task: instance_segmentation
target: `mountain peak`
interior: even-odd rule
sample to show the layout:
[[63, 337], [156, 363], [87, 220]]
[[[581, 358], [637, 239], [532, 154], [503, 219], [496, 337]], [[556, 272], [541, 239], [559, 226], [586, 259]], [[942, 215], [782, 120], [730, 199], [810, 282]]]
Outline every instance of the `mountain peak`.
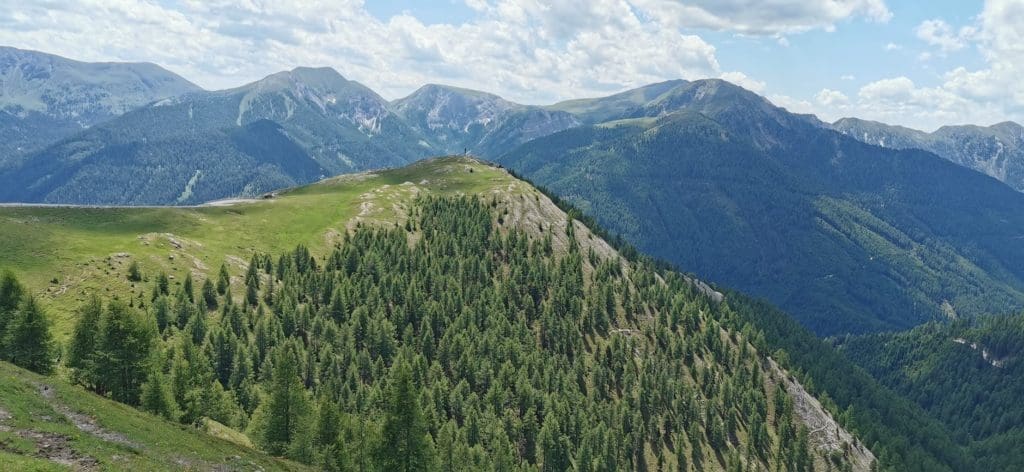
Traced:
[[505, 109], [521, 106], [492, 93], [449, 85], [430, 83], [422, 86], [406, 97], [395, 100], [391, 103], [399, 110], [407, 110], [412, 107], [437, 106], [455, 106], [459, 107], [474, 106], [495, 107]]
[[333, 68], [328, 66], [316, 67], [310, 67], [300, 66], [293, 69], [287, 73], [293, 77], [307, 81], [348, 81], [345, 77]]
[[1024, 133], [1024, 127], [1017, 123], [1013, 121], [1005, 121], [989, 126], [993, 129], [999, 131], [1019, 134]]
[[275, 73], [239, 88], [243, 89], [257, 89], [265, 92], [292, 89], [302, 86], [323, 90], [342, 90], [355, 83], [348, 80], [334, 69], [329, 67], [297, 67], [290, 70]]
[[171, 72], [151, 63], [124, 63], [114, 62], [90, 63], [77, 61], [46, 53], [9, 47], [0, 46], [0, 118], [5, 122], [0, 128], [0, 161], [7, 156], [25, 154], [148, 103], [201, 90], [198, 86]]
[[200, 90], [198, 86], [175, 74], [153, 63], [106, 62], [87, 63], [37, 51], [0, 46], [0, 81], [4, 86], [0, 93], [0, 108], [12, 109], [19, 113], [34, 111], [54, 116], [73, 117], [87, 126], [98, 120], [122, 113], [150, 101]]

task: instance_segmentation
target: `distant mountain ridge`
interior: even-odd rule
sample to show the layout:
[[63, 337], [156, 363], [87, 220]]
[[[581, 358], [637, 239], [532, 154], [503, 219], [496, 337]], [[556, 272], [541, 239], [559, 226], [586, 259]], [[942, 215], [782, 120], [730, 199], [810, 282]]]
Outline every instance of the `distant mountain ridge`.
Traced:
[[772, 300], [820, 334], [898, 329], [940, 317], [1010, 311], [1024, 306], [1024, 247], [1015, 242], [1024, 232], [1024, 196], [987, 177], [924, 151], [880, 148], [838, 133], [813, 117], [789, 113], [750, 91], [720, 80], [669, 83], [653, 93], [627, 92], [617, 99], [573, 104], [603, 121], [568, 130], [526, 143], [499, 158], [499, 162], [572, 202], [644, 251], [708, 278]]
[[197, 85], [152, 63], [92, 63], [80, 62], [44, 53], [0, 46], [0, 163], [16, 155], [20, 155], [146, 104], [159, 99], [201, 90]]
[[510, 148], [530, 140], [580, 125], [580, 121], [570, 113], [514, 103], [493, 94], [443, 85], [427, 84], [406, 97], [391, 102], [396, 112], [424, 135], [431, 137], [437, 148], [447, 153], [469, 152], [486, 157], [494, 157]]
[[[130, 95], [116, 99], [110, 91], [102, 103], [116, 103], [99, 119], [79, 123], [53, 134], [41, 133], [33, 146], [19, 146], [18, 157], [0, 161], [0, 197], [1, 201], [100, 204], [191, 204], [226, 197], [255, 195], [279, 188], [307, 183], [326, 176], [401, 165], [432, 155], [469, 152], [489, 158], [529, 140], [581, 124], [569, 113], [513, 103], [491, 94], [447, 86], [427, 85], [404, 99], [389, 102], [358, 82], [350, 81], [332, 69], [299, 67], [229, 90], [203, 91], [195, 87], [155, 94], [136, 104]], [[27, 134], [45, 122], [5, 126], [6, 131]], [[54, 60], [102, 69], [113, 65], [75, 63], [53, 56]], [[14, 115], [0, 114], [0, 125], [14, 119]], [[157, 67], [129, 64], [124, 67]]]
[[864, 142], [883, 147], [899, 149], [920, 149], [928, 151], [961, 165], [981, 172], [997, 179], [1019, 191], [1024, 191], [1024, 127], [1014, 122], [1003, 122], [987, 127], [970, 125], [944, 126], [931, 133], [908, 128], [854, 118], [842, 118], [831, 125], [834, 129]]
[[25, 164], [0, 177], [6, 191], [0, 191], [0, 199], [57, 203], [140, 204], [196, 203], [231, 196], [251, 196], [283, 187], [309, 182], [326, 176], [381, 167], [399, 166], [436, 153], [424, 137], [391, 111], [386, 100], [359, 83], [347, 80], [331, 68], [296, 68], [235, 89], [210, 92], [197, 92], [161, 100], [96, 126], [26, 158]]

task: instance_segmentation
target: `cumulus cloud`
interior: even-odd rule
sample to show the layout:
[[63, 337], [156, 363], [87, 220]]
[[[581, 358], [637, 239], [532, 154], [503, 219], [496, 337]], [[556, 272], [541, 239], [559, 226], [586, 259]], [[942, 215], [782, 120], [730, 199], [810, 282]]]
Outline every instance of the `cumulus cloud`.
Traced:
[[69, 0], [62, 2], [0, 2], [0, 44], [47, 51], [82, 60], [154, 61], [210, 89], [233, 87], [297, 65], [332, 66], [347, 77], [365, 83], [390, 98], [401, 96], [424, 83], [439, 81], [498, 92], [511, 99], [531, 103], [608, 93], [665, 79], [722, 77], [761, 93], [767, 85], [740, 72], [721, 69], [715, 47], [693, 32], [693, 28], [727, 30], [746, 35], [765, 35], [784, 43], [786, 35], [814, 29], [831, 30], [837, 22], [857, 17], [886, 22], [891, 15], [883, 0], [694, 0], [685, 2], [658, 0], [464, 0], [476, 17], [461, 23], [427, 24], [406, 12], [383, 20], [370, 15], [362, 0], [312, 1], [184, 0], [156, 3], [148, 0]]
[[815, 98], [818, 103], [827, 107], [844, 107], [849, 102], [849, 98], [843, 93], [839, 91], [828, 89], [821, 89], [815, 96]]
[[938, 47], [943, 52], [958, 51], [966, 46], [968, 40], [974, 32], [973, 28], [969, 26], [962, 27], [958, 32], [954, 32], [953, 28], [943, 20], [939, 19], [933, 19], [922, 22], [915, 30], [917, 37], [930, 45]]
[[[823, 91], [816, 96], [816, 112], [827, 119], [843, 116], [854, 116], [929, 130], [948, 124], [974, 124], [987, 125], [1007, 120], [1024, 121], [1024, 81], [1019, 80], [1024, 72], [1024, 5], [1020, 0], [987, 0], [980, 14], [969, 24], [956, 28], [942, 20], [927, 20], [914, 29], [919, 39], [936, 48], [935, 54], [940, 55], [975, 47], [984, 59], [984, 66], [972, 70], [962, 66], [936, 74], [937, 84], [921, 85], [904, 76], [896, 76], [870, 82], [860, 87], [855, 96], [844, 103], [834, 101]], [[916, 55], [921, 62], [930, 60], [935, 56], [929, 50]]]
[[808, 101], [791, 97], [783, 94], [772, 94], [767, 97], [772, 103], [789, 111], [794, 113], [809, 114], [815, 114], [821, 110]]
[[633, 0], [634, 5], [658, 21], [671, 25], [731, 31], [754, 35], [774, 35], [798, 33], [816, 29], [832, 31], [837, 22], [853, 17], [863, 17], [873, 21], [886, 22], [893, 16], [883, 0], [693, 0], [687, 1], [665, 0]]
[[741, 72], [733, 72], [722, 73], [720, 77], [721, 78], [745, 88], [756, 93], [762, 94], [767, 88], [767, 83], [753, 79]]

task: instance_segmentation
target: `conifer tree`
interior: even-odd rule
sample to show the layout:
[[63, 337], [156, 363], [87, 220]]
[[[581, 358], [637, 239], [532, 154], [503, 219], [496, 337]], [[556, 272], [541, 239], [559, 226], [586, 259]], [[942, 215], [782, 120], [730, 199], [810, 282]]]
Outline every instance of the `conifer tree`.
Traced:
[[571, 469], [568, 440], [565, 436], [561, 434], [559, 423], [554, 414], [548, 413], [545, 417], [539, 435], [538, 439], [541, 457], [539, 461], [543, 471], [548, 472], [563, 472]]
[[151, 308], [155, 322], [156, 322], [158, 331], [163, 333], [169, 325], [171, 321], [171, 317], [170, 308], [167, 297], [163, 296], [158, 296], [153, 302]]
[[168, 276], [162, 272], [157, 277], [156, 289], [160, 295], [169, 295], [170, 284]]
[[191, 272], [189, 270], [183, 283], [183, 290], [188, 300], [193, 303], [195, 302], [194, 283]]
[[94, 385], [94, 358], [99, 330], [100, 321], [103, 315], [103, 305], [99, 298], [94, 295], [77, 313], [77, 320], [67, 352], [66, 364], [71, 370], [72, 381], [90, 388]]
[[377, 464], [384, 470], [407, 472], [426, 470], [433, 464], [433, 453], [427, 429], [418, 400], [418, 392], [413, 382], [411, 369], [405, 360], [399, 360], [392, 368], [386, 400], [381, 442], [376, 451]]
[[146, 382], [142, 385], [141, 390], [140, 407], [144, 410], [165, 418], [172, 421], [177, 421], [179, 414], [178, 409], [169, 383], [159, 367], [153, 365], [149, 370]]
[[100, 322], [92, 373], [100, 393], [108, 393], [114, 400], [133, 405], [138, 403], [141, 385], [145, 379], [148, 372], [146, 363], [149, 357], [155, 330], [155, 325], [151, 327], [138, 313], [119, 300], [114, 300], [109, 303]]
[[219, 270], [217, 282], [216, 287], [218, 294], [224, 295], [230, 286], [230, 276], [227, 269], [226, 265], [222, 263]]
[[300, 379], [297, 354], [289, 343], [273, 351], [273, 371], [270, 383], [267, 387], [268, 396], [265, 402], [265, 424], [260, 432], [264, 448], [271, 454], [282, 455], [287, 451], [292, 441], [298, 438], [310, 411], [309, 401]]
[[210, 279], [206, 277], [201, 289], [203, 301], [205, 303], [207, 310], [213, 310], [218, 307], [217, 294], [214, 286]]
[[133, 259], [130, 265], [129, 265], [127, 277], [129, 281], [136, 282], [142, 281], [142, 276], [140, 268], [138, 262]]
[[11, 271], [3, 271], [0, 275], [0, 352], [2, 352], [6, 328], [10, 321], [15, 316], [15, 312], [21, 300], [24, 293], [24, 289]]
[[48, 374], [52, 372], [54, 363], [54, 347], [48, 319], [33, 296], [24, 296], [13, 317], [7, 325], [4, 335], [4, 358], [14, 364], [37, 373]]

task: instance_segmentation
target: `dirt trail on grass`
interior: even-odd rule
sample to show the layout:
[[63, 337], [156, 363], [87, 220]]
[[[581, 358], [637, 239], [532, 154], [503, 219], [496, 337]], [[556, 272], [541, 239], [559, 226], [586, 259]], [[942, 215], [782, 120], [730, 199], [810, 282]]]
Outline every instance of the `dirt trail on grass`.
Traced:
[[86, 471], [99, 470], [99, 461], [92, 457], [80, 453], [71, 447], [69, 437], [65, 435], [56, 433], [31, 430], [18, 431], [19, 436], [34, 442], [37, 450], [36, 457], [49, 460], [72, 468], [77, 471]]
[[[88, 471], [99, 470], [99, 461], [94, 458], [76, 451], [71, 445], [71, 439], [64, 434], [30, 429], [16, 429], [7, 423], [14, 417], [6, 410], [0, 407], [0, 431], [7, 432], [12, 432], [18, 436], [33, 443], [35, 450], [34, 457], [51, 461], [69, 467], [73, 470], [80, 471]], [[0, 450], [20, 455], [24, 453], [4, 441], [0, 441]]]
[[130, 440], [121, 433], [113, 432], [105, 429], [98, 425], [95, 419], [87, 415], [74, 411], [66, 406], [57, 401], [54, 388], [45, 384], [39, 384], [38, 389], [41, 396], [53, 407], [55, 411], [59, 412], [80, 430], [91, 435], [106, 441], [120, 444], [134, 448], [140, 448], [138, 444]]

